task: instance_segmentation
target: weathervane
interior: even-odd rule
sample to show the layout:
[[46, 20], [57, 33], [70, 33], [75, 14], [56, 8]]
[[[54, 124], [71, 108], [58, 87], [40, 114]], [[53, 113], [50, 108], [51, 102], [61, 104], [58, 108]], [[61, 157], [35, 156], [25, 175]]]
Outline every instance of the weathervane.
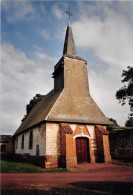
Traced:
[[66, 14], [68, 15], [68, 19], [70, 23], [70, 16], [74, 15], [73, 14], [70, 9], [70, 5], [67, 12], [66, 10]]

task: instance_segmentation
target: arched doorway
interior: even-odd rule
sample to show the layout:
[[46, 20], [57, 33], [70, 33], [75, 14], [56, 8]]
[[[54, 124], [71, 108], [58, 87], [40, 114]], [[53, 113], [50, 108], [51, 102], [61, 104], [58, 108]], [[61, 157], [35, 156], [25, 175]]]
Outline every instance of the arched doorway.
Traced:
[[84, 137], [80, 137], [76, 138], [76, 149], [77, 159], [77, 163], [79, 163], [90, 162], [90, 158], [89, 145], [89, 139], [88, 139]]

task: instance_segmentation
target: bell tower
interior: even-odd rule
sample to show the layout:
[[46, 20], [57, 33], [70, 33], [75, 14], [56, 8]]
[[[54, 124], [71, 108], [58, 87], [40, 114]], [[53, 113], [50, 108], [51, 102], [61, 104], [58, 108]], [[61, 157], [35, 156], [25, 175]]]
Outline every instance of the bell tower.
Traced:
[[[62, 57], [54, 67], [54, 71], [52, 75], [53, 75], [54, 81], [54, 94], [60, 91], [62, 91], [68, 82], [67, 82], [70, 77], [73, 77], [73, 81], [75, 77], [75, 74], [77, 74], [77, 78], [81, 70], [81, 67], [79, 67], [79, 73], [78, 70], [78, 63], [76, 60], [77, 64], [76, 66], [72, 67], [72, 63], [71, 62], [74, 62], [73, 59], [83, 61], [81, 62], [85, 61], [84, 62], [85, 67], [83, 68], [85, 71], [87, 62], [78, 56], [76, 51], [75, 44], [71, 27], [70, 22], [70, 17], [72, 14], [69, 7], [69, 9], [66, 13], [69, 17], [68, 25], [67, 26], [65, 38], [63, 51], [63, 55]], [[68, 72], [65, 66], [66, 62], [66, 59], [68, 59], [67, 62], [70, 58], [70, 63], [71, 69], [69, 66], [69, 73], [70, 71], [69, 75]], [[81, 80], [81, 82], [85, 79], [83, 78], [85, 77], [81, 78], [81, 74], [79, 79], [78, 77], [78, 81]], [[74, 84], [75, 85], [77, 85], [76, 80]], [[87, 76], [87, 81], [88, 80], [88, 76], [89, 75], [85, 75]], [[87, 86], [88, 85], [88, 81], [87, 82]], [[76, 72], [73, 71], [75, 70]], [[87, 74], [87, 69], [86, 72]], [[67, 78], [68, 76], [68, 80]]]
[[54, 95], [59, 94], [59, 96], [55, 104], [47, 116], [47, 118], [50, 122], [54, 117], [54, 121], [61, 121], [86, 123], [95, 124], [110, 124], [110, 122], [102, 112], [97, 105], [93, 99], [90, 94], [89, 87], [88, 76], [87, 65], [87, 61], [78, 56], [77, 54], [70, 22], [70, 17], [72, 14], [70, 10], [70, 9], [66, 12], [69, 17], [69, 19], [66, 31], [65, 39], [64, 43], [63, 54], [61, 58], [57, 64], [55, 65], [53, 74], [54, 82]]

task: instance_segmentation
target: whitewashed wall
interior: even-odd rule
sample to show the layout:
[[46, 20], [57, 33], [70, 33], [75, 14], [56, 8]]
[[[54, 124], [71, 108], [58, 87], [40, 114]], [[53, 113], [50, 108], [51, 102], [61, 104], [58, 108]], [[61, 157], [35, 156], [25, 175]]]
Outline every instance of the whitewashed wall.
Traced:
[[73, 132], [77, 129], [76, 128], [77, 124], [69, 124]]
[[91, 137], [91, 138], [95, 138], [95, 126], [93, 125], [88, 125], [86, 126], [88, 130]]
[[[16, 145], [17, 141], [16, 139], [15, 146], [15, 153], [18, 154], [25, 154], [36, 155], [36, 145], [39, 145], [40, 155], [40, 156], [47, 155], [52, 155], [56, 156], [60, 155], [60, 125], [57, 123], [47, 123], [45, 124], [44, 124], [39, 127], [34, 128], [32, 129], [33, 133], [33, 145], [32, 149], [29, 149], [29, 138], [31, 130], [28, 131], [24, 133], [24, 147], [25, 148], [21, 149], [21, 145], [23, 133], [18, 136], [18, 145], [16, 149]], [[86, 126], [89, 132], [91, 138], [95, 138], [95, 134], [94, 125], [88, 125]], [[70, 124], [72, 130], [75, 131], [77, 124]]]
[[[91, 138], [95, 138], [95, 126], [93, 125], [86, 125], [87, 128], [89, 132]], [[78, 124], [70, 124], [70, 126], [73, 131], [74, 132], [75, 132], [77, 125]]]
[[46, 155], [52, 155], [56, 156], [60, 155], [60, 128], [59, 124], [55, 123], [46, 123]]
[[[44, 124], [39, 127], [38, 127], [32, 129], [33, 135], [33, 145], [32, 149], [29, 149], [29, 138], [31, 130], [28, 131], [19, 135], [18, 138], [18, 145], [16, 149], [16, 146], [17, 139], [16, 137], [15, 144], [15, 153], [18, 154], [25, 154], [36, 155], [36, 145], [39, 145], [39, 148], [40, 156], [45, 155], [46, 155], [46, 125]], [[24, 133], [24, 147], [25, 148], [21, 149], [22, 137]]]

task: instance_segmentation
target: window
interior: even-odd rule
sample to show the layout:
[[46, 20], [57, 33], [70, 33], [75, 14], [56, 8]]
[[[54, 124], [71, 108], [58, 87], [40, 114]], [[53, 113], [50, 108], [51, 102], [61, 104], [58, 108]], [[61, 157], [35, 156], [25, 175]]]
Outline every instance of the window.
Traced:
[[33, 132], [31, 130], [29, 137], [29, 149], [32, 149], [33, 145]]
[[24, 135], [22, 136], [21, 149], [25, 148], [24, 147]]
[[6, 152], [6, 145], [1, 145], [1, 152]]
[[16, 150], [18, 147], [18, 136], [16, 139]]

